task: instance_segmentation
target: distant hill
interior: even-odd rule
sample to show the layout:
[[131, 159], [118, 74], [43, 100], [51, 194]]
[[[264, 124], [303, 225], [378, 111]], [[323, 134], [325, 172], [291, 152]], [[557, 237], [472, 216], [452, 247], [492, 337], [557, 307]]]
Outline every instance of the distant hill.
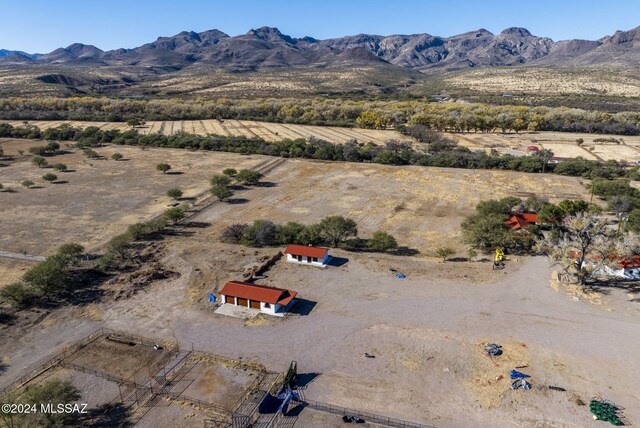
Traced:
[[21, 51], [12, 50], [0, 49], [0, 59], [10, 57], [23, 58], [28, 60], [29, 59], [34, 59], [38, 58], [42, 56], [42, 54], [31, 54]]
[[640, 28], [619, 32], [596, 41], [576, 40], [557, 41], [533, 35], [525, 28], [509, 28], [496, 35], [482, 29], [450, 37], [441, 37], [425, 34], [383, 36], [364, 34], [324, 40], [317, 40], [309, 37], [295, 38], [283, 34], [276, 28], [262, 27], [232, 38], [218, 29], [199, 33], [185, 31], [170, 37], [159, 37], [156, 41], [131, 49], [118, 49], [105, 52], [94, 46], [76, 43], [43, 55], [16, 51], [0, 50], [0, 64], [61, 64], [73, 66], [172, 67], [177, 70], [196, 64], [230, 70], [245, 71], [269, 68], [323, 68], [351, 64], [373, 64], [385, 62], [397, 66], [427, 73], [438, 70], [450, 71], [476, 67], [494, 67], [528, 65], [580, 66], [614, 65], [636, 66], [640, 58]]

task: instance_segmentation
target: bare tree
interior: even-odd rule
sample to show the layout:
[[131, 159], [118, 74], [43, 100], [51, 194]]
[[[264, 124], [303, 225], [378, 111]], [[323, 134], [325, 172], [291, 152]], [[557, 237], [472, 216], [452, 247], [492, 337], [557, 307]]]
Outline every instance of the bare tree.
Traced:
[[602, 273], [605, 269], [618, 263], [619, 258], [629, 254], [629, 250], [633, 244], [633, 239], [616, 231], [605, 218], [587, 214], [579, 214], [563, 226], [557, 234], [552, 234], [537, 243], [537, 249], [548, 255], [552, 264], [559, 266], [564, 272], [573, 276], [581, 285], [585, 285], [588, 280], [598, 273]]

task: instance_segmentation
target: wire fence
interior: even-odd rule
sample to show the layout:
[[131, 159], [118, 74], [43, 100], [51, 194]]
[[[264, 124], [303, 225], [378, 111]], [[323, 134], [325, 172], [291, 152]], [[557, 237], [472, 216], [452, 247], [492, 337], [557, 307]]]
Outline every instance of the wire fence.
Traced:
[[369, 422], [389, 427], [400, 428], [435, 428], [432, 426], [403, 420], [356, 410], [311, 400], [306, 400], [304, 403], [310, 408], [316, 410], [337, 415], [346, 416], [354, 416]]
[[32, 255], [24, 253], [19, 253], [0, 251], [0, 257], [7, 258], [38, 262], [47, 260], [46, 259], [46, 257], [42, 256]]

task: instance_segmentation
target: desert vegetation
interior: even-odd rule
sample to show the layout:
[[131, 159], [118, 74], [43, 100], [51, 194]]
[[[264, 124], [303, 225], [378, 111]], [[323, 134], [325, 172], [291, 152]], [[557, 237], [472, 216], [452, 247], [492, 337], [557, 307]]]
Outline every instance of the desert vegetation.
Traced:
[[396, 239], [391, 235], [382, 231], [375, 232], [369, 240], [358, 239], [358, 228], [354, 220], [340, 216], [329, 216], [314, 224], [306, 225], [295, 222], [290, 222], [278, 225], [268, 220], [257, 220], [250, 224], [232, 224], [225, 228], [221, 235], [221, 241], [226, 243], [241, 244], [252, 247], [280, 246], [289, 244], [312, 245], [327, 245], [333, 247], [340, 247], [354, 251], [371, 251], [384, 252], [396, 249], [398, 245]]
[[[73, 141], [92, 156], [97, 154], [91, 147], [107, 143], [145, 147], [160, 147], [231, 152], [245, 154], [261, 154], [281, 157], [356, 162], [369, 162], [391, 165], [411, 165], [481, 169], [502, 169], [533, 173], [546, 172], [590, 178], [609, 178], [620, 177], [626, 174], [637, 174], [638, 168], [628, 169], [619, 162], [611, 160], [604, 162], [577, 158], [554, 164], [549, 162], [549, 152], [544, 150], [534, 156], [516, 156], [494, 152], [475, 152], [465, 147], [458, 146], [456, 141], [432, 130], [427, 125], [413, 125], [405, 127], [403, 131], [415, 137], [421, 144], [415, 147], [403, 142], [390, 140], [383, 146], [353, 140], [343, 144], [337, 144], [314, 138], [306, 139], [284, 139], [280, 141], [270, 142], [254, 137], [227, 137], [212, 135], [205, 136], [182, 133], [167, 135], [156, 133], [145, 135], [133, 130], [101, 130], [96, 127], [75, 128], [65, 124], [55, 128], [49, 128], [45, 132], [63, 136]], [[0, 136], [24, 135], [24, 128], [16, 128], [8, 124], [0, 124]], [[46, 159], [40, 155], [31, 159], [39, 168], [47, 165]], [[245, 182], [245, 175], [254, 173], [242, 171], [233, 177], [240, 182]], [[42, 138], [43, 133], [30, 125], [30, 134], [37, 138]], [[162, 162], [158, 167], [167, 173], [169, 164]]]
[[[510, 131], [538, 130], [633, 135], [640, 135], [640, 112], [611, 112], [562, 107], [529, 107], [514, 105], [492, 105], [481, 103], [461, 103], [455, 102], [437, 103], [420, 100], [355, 101], [342, 99], [305, 98], [301, 99], [224, 99], [193, 100], [177, 99], [155, 100], [125, 100], [87, 97], [49, 98], [5, 98], [0, 101], [0, 118], [22, 120], [77, 120], [126, 122], [134, 115], [138, 121], [141, 116], [148, 120], [198, 120], [210, 118], [256, 120], [287, 123], [319, 125], [354, 126], [380, 129], [400, 126], [404, 124], [420, 124], [439, 130], [486, 132], [498, 130], [503, 132]], [[38, 131], [25, 128], [23, 137], [31, 138]], [[55, 140], [68, 138], [57, 138], [52, 132], [45, 139]]]

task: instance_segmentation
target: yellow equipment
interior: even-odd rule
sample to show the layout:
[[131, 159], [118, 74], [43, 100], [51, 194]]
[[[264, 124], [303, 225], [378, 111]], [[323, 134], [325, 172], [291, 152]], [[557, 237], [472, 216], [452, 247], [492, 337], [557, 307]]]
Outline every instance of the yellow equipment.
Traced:
[[503, 269], [505, 266], [504, 261], [507, 260], [507, 259], [502, 248], [498, 247], [495, 251], [495, 256], [493, 265], [493, 269]]

